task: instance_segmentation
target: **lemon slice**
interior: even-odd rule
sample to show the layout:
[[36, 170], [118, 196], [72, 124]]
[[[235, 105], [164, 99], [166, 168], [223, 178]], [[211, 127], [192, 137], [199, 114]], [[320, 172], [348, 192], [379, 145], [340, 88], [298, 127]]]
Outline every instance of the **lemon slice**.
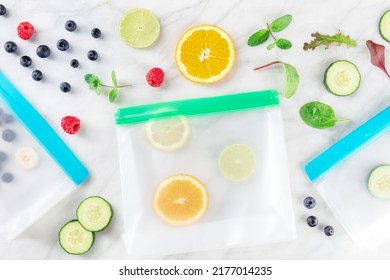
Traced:
[[177, 150], [184, 146], [187, 142], [190, 135], [190, 127], [187, 121], [184, 117], [174, 117], [161, 120], [150, 120], [146, 125], [145, 129], [147, 138], [152, 145], [156, 148], [160, 150], [167, 151], [172, 151]]
[[150, 46], [158, 39], [160, 32], [160, 25], [158, 20], [154, 14], [150, 11], [145, 9], [138, 8], [136, 9], [128, 10], [124, 15], [121, 20], [119, 26], [119, 31], [120, 35], [124, 42], [132, 47], [137, 48], [146, 48]]
[[25, 169], [29, 169], [33, 168], [37, 165], [39, 161], [39, 157], [35, 150], [31, 148], [27, 147], [23, 147], [23, 148], [18, 149], [15, 154], [14, 158], [17, 165]]
[[256, 164], [256, 158], [255, 154], [252, 149], [248, 146], [243, 144], [232, 144], [234, 145], [227, 146], [220, 154], [218, 162], [219, 168], [222, 174], [227, 178], [233, 181], [242, 181], [249, 178], [253, 174], [255, 170]]

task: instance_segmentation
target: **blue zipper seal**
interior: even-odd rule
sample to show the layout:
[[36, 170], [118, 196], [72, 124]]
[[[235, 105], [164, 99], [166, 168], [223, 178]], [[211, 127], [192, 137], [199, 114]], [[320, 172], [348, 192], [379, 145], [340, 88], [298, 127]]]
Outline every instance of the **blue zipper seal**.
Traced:
[[89, 172], [69, 148], [44, 119], [36, 110], [10, 82], [0, 70], [0, 98], [4, 101], [6, 105], [29, 131], [44, 148], [57, 163], [71, 180], [78, 186], [88, 178]]
[[389, 106], [362, 125], [340, 140], [307, 164], [305, 167], [306, 174], [313, 183], [343, 161], [370, 143], [390, 130], [390, 106]]

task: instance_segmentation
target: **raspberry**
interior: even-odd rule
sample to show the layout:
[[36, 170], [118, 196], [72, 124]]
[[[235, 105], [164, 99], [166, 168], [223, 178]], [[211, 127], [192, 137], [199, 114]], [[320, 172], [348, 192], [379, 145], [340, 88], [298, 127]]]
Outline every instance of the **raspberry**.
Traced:
[[17, 32], [19, 37], [24, 40], [27, 40], [31, 38], [34, 32], [34, 27], [28, 22], [21, 22], [18, 26], [17, 28]]
[[77, 118], [73, 116], [64, 116], [61, 121], [61, 125], [64, 131], [69, 134], [76, 134], [78, 131], [80, 127], [80, 120]]
[[157, 67], [155, 68], [150, 69], [146, 76], [146, 79], [150, 86], [155, 87], [159, 87], [163, 84], [164, 78], [164, 73], [162, 69]]

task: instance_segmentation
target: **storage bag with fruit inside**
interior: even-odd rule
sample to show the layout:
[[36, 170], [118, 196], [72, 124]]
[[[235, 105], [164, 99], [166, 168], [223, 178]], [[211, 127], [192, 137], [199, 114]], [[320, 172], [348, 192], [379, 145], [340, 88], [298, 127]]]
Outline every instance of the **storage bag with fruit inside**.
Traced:
[[282, 119], [277, 92], [270, 90], [213, 97], [168, 102], [131, 107], [118, 110], [115, 117], [118, 131], [124, 214], [124, 231], [123, 236], [129, 255], [140, 256], [158, 256], [170, 254], [291, 240], [295, 235], [295, 227], [291, 199], [288, 168]]
[[18, 91], [0, 71], [0, 197], [0, 239], [8, 240], [16, 237], [41, 216], [72, 191], [88, 177], [88, 171], [42, 117]]
[[316, 188], [345, 228], [345, 229], [358, 246], [368, 248], [373, 248], [390, 241], [390, 120], [390, 105], [347, 135], [307, 164], [305, 170], [310, 180], [315, 183]]

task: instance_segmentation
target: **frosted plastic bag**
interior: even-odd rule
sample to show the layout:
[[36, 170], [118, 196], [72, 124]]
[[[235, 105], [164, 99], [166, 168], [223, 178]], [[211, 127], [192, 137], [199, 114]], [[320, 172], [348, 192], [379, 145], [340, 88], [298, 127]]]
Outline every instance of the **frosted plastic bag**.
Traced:
[[26, 100], [7, 79], [0, 71], [0, 197], [0, 238], [7, 240], [15, 238], [24, 230], [72, 191], [87, 178], [88, 173], [86, 169], [64, 143], [39, 114]]
[[[124, 230], [123, 237], [129, 254], [135, 256], [158, 256], [170, 254], [283, 241], [293, 239], [296, 233], [291, 199], [289, 177], [281, 112], [276, 91], [264, 91], [189, 100], [168, 102], [120, 109], [116, 114], [116, 120], [118, 132], [124, 213]], [[207, 210], [202, 219], [195, 223], [185, 226], [173, 226], [165, 222], [156, 215], [153, 204], [157, 186], [166, 178], [176, 174], [189, 174], [197, 178], [207, 188], [209, 201]], [[191, 130], [188, 141], [181, 149], [171, 152], [159, 150], [148, 142], [145, 130], [147, 122], [166, 121], [166, 117], [184, 116]], [[241, 181], [233, 181], [223, 176], [218, 165], [219, 157], [224, 148], [233, 144], [243, 144], [251, 148], [255, 155], [256, 162], [254, 171], [248, 179]]]
[[[378, 166], [390, 164], [390, 107], [388, 107], [359, 127], [307, 164], [306, 171], [311, 181], [315, 183], [316, 188], [327, 203], [348, 233], [358, 246], [366, 248], [374, 248], [390, 240], [390, 200], [376, 198], [368, 191], [368, 180], [371, 173]], [[382, 181], [390, 189], [390, 176]]]

